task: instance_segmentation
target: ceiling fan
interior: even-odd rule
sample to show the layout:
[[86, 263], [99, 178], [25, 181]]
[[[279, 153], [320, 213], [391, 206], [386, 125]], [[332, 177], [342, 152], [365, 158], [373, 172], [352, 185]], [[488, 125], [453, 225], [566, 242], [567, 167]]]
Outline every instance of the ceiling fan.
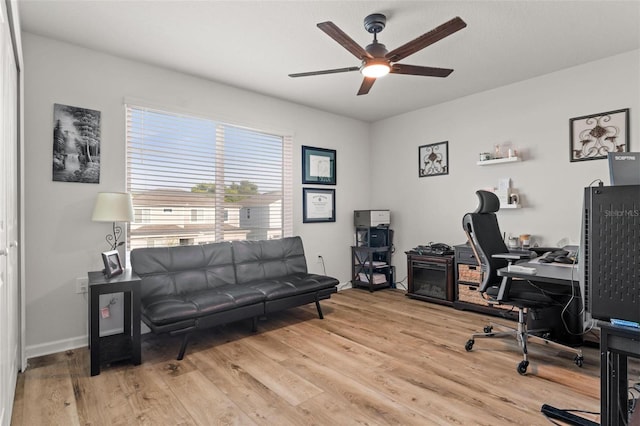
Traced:
[[364, 49], [331, 21], [323, 22], [316, 25], [319, 28], [355, 56], [362, 61], [360, 66], [299, 73], [289, 74], [290, 77], [300, 77], [356, 71], [363, 73], [364, 78], [357, 95], [364, 95], [369, 92], [376, 79], [389, 73], [437, 77], [447, 77], [454, 69], [429, 67], [395, 63], [408, 56], [466, 27], [466, 23], [458, 16], [411, 41], [389, 52], [384, 45], [377, 41], [377, 34], [385, 28], [386, 22], [386, 16], [382, 14], [370, 14], [364, 20], [364, 26], [366, 30], [374, 35], [373, 42]]

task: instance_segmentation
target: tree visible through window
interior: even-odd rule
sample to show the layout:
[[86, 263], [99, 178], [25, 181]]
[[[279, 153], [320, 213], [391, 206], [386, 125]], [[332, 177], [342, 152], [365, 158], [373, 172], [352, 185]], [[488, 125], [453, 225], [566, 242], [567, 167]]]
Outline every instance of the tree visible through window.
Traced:
[[292, 196], [291, 179], [291, 138], [217, 122], [212, 120], [127, 105], [127, 191], [132, 194], [135, 217], [129, 228], [129, 248], [187, 244], [200, 244], [224, 240], [280, 238], [292, 234], [291, 215]]

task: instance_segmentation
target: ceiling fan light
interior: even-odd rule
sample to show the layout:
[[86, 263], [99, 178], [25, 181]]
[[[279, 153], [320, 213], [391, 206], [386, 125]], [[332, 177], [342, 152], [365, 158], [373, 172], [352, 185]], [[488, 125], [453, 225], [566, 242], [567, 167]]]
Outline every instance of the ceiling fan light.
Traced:
[[390, 72], [390, 66], [386, 63], [370, 63], [361, 68], [361, 72], [365, 77], [376, 78], [382, 77], [386, 75]]

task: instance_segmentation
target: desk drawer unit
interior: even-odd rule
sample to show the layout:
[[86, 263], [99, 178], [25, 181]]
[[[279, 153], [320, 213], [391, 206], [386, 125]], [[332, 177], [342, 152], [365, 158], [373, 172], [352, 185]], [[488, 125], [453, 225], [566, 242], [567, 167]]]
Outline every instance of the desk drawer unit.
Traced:
[[471, 247], [467, 244], [463, 244], [454, 246], [455, 252], [456, 274], [456, 287], [457, 293], [454, 305], [457, 309], [470, 310], [493, 315], [505, 316], [505, 310], [509, 311], [512, 307], [493, 304], [488, 303], [478, 291], [478, 287], [482, 283], [483, 277], [482, 269]]

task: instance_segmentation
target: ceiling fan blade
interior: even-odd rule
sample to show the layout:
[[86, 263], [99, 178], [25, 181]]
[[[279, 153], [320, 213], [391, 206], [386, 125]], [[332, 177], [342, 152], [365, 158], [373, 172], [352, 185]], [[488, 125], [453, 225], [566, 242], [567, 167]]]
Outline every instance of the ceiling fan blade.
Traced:
[[372, 86], [375, 82], [377, 78], [371, 77], [365, 77], [363, 81], [357, 94], [358, 96], [368, 94]]
[[360, 69], [359, 67], [349, 67], [345, 68], [333, 69], [325, 70], [308, 72], [289, 74], [289, 77], [301, 77], [319, 75], [338, 73], [356, 71]]
[[346, 49], [359, 59], [372, 58], [372, 56], [363, 48], [358, 44], [331, 21], [319, 23], [316, 26], [328, 35]]
[[453, 69], [431, 67], [419, 66], [403, 64], [393, 64], [389, 73], [424, 76], [439, 77], [446, 77], [452, 73]]
[[393, 62], [397, 62], [410, 55], [466, 27], [467, 25], [460, 17], [456, 17], [413, 40], [393, 50], [386, 55], [386, 58]]

